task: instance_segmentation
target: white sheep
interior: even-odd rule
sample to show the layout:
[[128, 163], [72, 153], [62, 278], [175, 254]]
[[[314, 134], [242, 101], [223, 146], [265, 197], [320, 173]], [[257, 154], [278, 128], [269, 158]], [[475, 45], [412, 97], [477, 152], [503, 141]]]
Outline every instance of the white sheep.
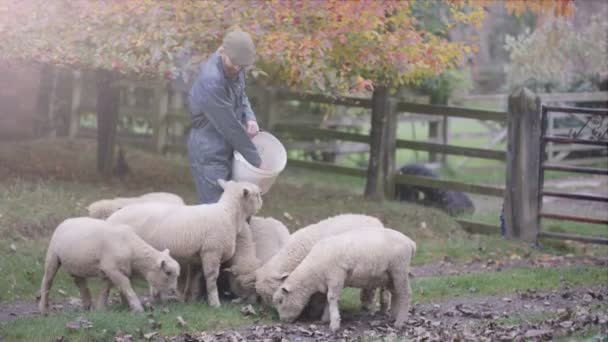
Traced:
[[152, 192], [154, 193], [149, 193], [136, 197], [117, 197], [113, 199], [105, 199], [94, 202], [89, 205], [87, 209], [90, 217], [102, 219], [108, 218], [111, 214], [128, 205], [138, 203], [157, 202], [170, 203], [179, 205], [183, 205], [185, 204], [182, 198], [175, 194], [164, 192]]
[[183, 206], [159, 203], [146, 203], [130, 205], [116, 212], [108, 218], [108, 222], [121, 223], [126, 223], [133, 226], [134, 230], [146, 241], [158, 249], [169, 249], [171, 256], [180, 262], [182, 268], [196, 260], [202, 264], [202, 271], [205, 277], [209, 306], [220, 307], [217, 282], [221, 263], [228, 261], [232, 258], [235, 252], [235, 243], [238, 231], [243, 228], [245, 220], [259, 211], [262, 205], [262, 199], [258, 186], [251, 183], [217, 180], [224, 191], [218, 203], [189, 206]]
[[[277, 252], [280, 248], [286, 244], [290, 236], [289, 232], [285, 225], [276, 219], [253, 216], [249, 221], [249, 225], [237, 234], [235, 253], [231, 260], [226, 263], [224, 271], [229, 272], [228, 279], [229, 288], [232, 293], [249, 303], [253, 303], [258, 298], [255, 289], [255, 272], [260, 266]], [[190, 275], [189, 285], [185, 292], [184, 297], [189, 298], [198, 295], [200, 279], [201, 275], [194, 266]]]
[[[319, 241], [330, 236], [348, 231], [372, 227], [383, 228], [382, 222], [376, 218], [371, 216], [356, 214], [343, 214], [328, 218], [317, 223], [308, 226], [297, 231], [292, 234], [287, 244], [276, 254], [261, 267], [256, 271], [256, 291], [264, 303], [271, 305], [273, 293], [281, 286], [281, 276], [294, 270], [306, 256], [313, 246]], [[370, 300], [373, 299], [373, 290], [365, 290], [361, 294], [365, 308], [371, 308]]]
[[400, 232], [390, 229], [370, 229], [361, 231], [352, 231], [330, 237], [318, 242], [294, 271], [284, 277], [283, 283], [273, 297], [273, 303], [277, 309], [281, 320], [291, 322], [298, 318], [314, 293], [322, 293], [327, 294], [329, 320], [331, 330], [335, 332], [340, 327], [340, 317], [338, 302], [344, 287], [352, 287], [364, 289], [379, 287], [387, 287], [391, 294], [391, 314], [395, 320], [395, 327], [402, 328], [407, 318], [411, 294], [409, 279], [410, 262], [416, 250], [416, 244], [409, 238]]
[[290, 238], [290, 233], [286, 226], [281, 222], [271, 217], [259, 217], [253, 216], [250, 221], [249, 224], [253, 237], [253, 241], [255, 245], [255, 253], [260, 262], [264, 264], [284, 246], [287, 244]]
[[60, 266], [64, 267], [73, 278], [80, 291], [83, 305], [86, 309], [91, 309], [91, 296], [87, 283], [87, 277], [101, 277], [104, 281], [97, 305], [99, 309], [106, 305], [108, 294], [112, 286], [117, 286], [133, 311], [144, 311], [141, 303], [133, 289], [129, 279], [133, 270], [143, 275], [151, 286], [162, 292], [176, 291], [177, 276], [180, 272], [179, 264], [170, 256], [168, 249], [161, 252], [155, 249], [144, 241], [128, 226], [112, 224], [98, 219], [82, 217], [68, 219], [62, 222], [56, 229], [51, 238], [46, 254], [44, 275], [41, 286], [39, 306], [40, 312], [44, 314], [48, 313], [48, 304], [49, 292], [54, 278]]

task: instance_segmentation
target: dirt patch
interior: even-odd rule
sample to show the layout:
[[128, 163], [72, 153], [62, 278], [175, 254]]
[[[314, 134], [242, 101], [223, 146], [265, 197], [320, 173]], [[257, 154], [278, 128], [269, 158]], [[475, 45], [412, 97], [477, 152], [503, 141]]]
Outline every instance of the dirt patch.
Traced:
[[[327, 324], [320, 322], [306, 322], [291, 324], [253, 325], [234, 330], [192, 333], [166, 338], [154, 336], [154, 341], [206, 341], [344, 341], [399, 340], [406, 339], [431, 341], [500, 340], [518, 341], [527, 340], [546, 340], [592, 329], [601, 334], [608, 334], [608, 286], [589, 288], [567, 288], [545, 292], [529, 290], [502, 296], [493, 296], [453, 299], [437, 303], [415, 304], [410, 311], [410, 317], [405, 328], [398, 330], [393, 328], [388, 317], [380, 313], [354, 312], [342, 312], [341, 330], [334, 334], [329, 330]], [[16, 304], [0, 306], [0, 320], [6, 322], [19, 317], [36, 315], [36, 306], [32, 304]], [[116, 337], [116, 341], [131, 341], [138, 338], [130, 335], [121, 335]], [[56, 309], [63, 310], [76, 310], [77, 306], [66, 304]]]
[[585, 257], [570, 256], [572, 255], [563, 256], [543, 255], [531, 257], [530, 255], [514, 255], [507, 259], [490, 259], [482, 260], [477, 256], [473, 256], [473, 260], [467, 264], [454, 263], [448, 258], [439, 263], [413, 267], [412, 273], [417, 277], [425, 277], [464, 274], [486, 272], [497, 272], [514, 268], [529, 267], [546, 268], [561, 267], [584, 266], [604, 266], [608, 267], [608, 256], [599, 257], [583, 256]]
[[[211, 332], [202, 332], [198, 334], [187, 334], [167, 339], [167, 341], [344, 341], [399, 340], [406, 339], [430, 341], [499, 340], [517, 341], [550, 339], [586, 329], [597, 328], [601, 334], [608, 332], [608, 315], [606, 311], [608, 303], [608, 287], [588, 289], [580, 288], [541, 293], [530, 291], [518, 293], [508, 297], [490, 297], [454, 300], [437, 304], [414, 305], [410, 313], [410, 317], [404, 329], [400, 330], [394, 329], [388, 322], [388, 318], [379, 313], [343, 313], [340, 332], [334, 334], [329, 331], [327, 325], [319, 322], [314, 324], [306, 323], [263, 325], [253, 325], [240, 330]], [[514, 314], [522, 315], [537, 314], [547, 316], [536, 321], [508, 322]]]

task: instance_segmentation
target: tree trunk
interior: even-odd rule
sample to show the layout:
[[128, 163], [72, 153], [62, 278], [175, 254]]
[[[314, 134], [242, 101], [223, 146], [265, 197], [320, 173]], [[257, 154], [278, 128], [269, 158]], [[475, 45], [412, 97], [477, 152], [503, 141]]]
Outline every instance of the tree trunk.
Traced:
[[367, 180], [364, 195], [366, 199], [380, 201], [384, 199], [384, 187], [383, 162], [386, 146], [384, 136], [386, 131], [387, 119], [387, 115], [389, 111], [389, 92], [387, 86], [379, 85], [375, 87], [372, 97], [372, 108], [370, 138], [370, 149], [367, 174]]
[[114, 151], [114, 145], [118, 119], [120, 92], [117, 87], [113, 86], [113, 82], [117, 80], [117, 75], [110, 71], [100, 69], [96, 71], [97, 95], [97, 102], [96, 106], [97, 116], [97, 169], [103, 176], [107, 177], [111, 176], [113, 163]]

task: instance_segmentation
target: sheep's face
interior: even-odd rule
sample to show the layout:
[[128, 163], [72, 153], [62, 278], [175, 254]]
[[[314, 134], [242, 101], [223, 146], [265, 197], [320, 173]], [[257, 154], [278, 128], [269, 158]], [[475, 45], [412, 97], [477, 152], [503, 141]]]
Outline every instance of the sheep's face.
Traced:
[[170, 295], [177, 293], [177, 279], [180, 273], [180, 266], [169, 254], [169, 250], [165, 249], [161, 254], [161, 255], [156, 262], [154, 269], [150, 272], [148, 274], [147, 280], [155, 289], [162, 293]]
[[257, 276], [256, 279], [255, 288], [257, 293], [261, 298], [263, 303], [267, 305], [272, 305], [274, 292], [279, 288], [281, 284], [281, 280], [279, 276], [275, 276], [261, 277]]
[[88, 209], [89, 217], [101, 219], [105, 219], [115, 212], [122, 208], [121, 204], [115, 201], [111, 200], [101, 200], [93, 203], [86, 209]]
[[308, 300], [301, 291], [293, 291], [292, 287], [285, 283], [273, 294], [273, 303], [279, 314], [281, 321], [288, 322], [293, 322], [300, 316], [306, 305]]
[[229, 284], [231, 292], [240, 298], [244, 299], [248, 303], [255, 303], [257, 296], [255, 288], [255, 273], [251, 274], [244, 274], [238, 275], [232, 274], [229, 278]]
[[254, 216], [261, 208], [263, 203], [260, 190], [258, 186], [254, 184], [246, 182], [239, 182], [218, 180], [218, 184], [223, 188], [225, 193], [238, 198], [242, 209], [246, 217]]

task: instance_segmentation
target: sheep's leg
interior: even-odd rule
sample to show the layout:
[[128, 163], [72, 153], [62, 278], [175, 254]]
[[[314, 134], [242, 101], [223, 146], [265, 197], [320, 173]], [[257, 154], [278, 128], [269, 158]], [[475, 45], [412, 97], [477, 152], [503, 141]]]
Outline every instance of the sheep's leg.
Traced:
[[321, 317], [321, 321], [324, 323], [328, 323], [330, 320], [329, 303], [326, 303], [324, 307], [324, 309]]
[[73, 279], [76, 285], [79, 289], [81, 297], [83, 308], [86, 310], [90, 310], [92, 302], [91, 298], [91, 294], [87, 284], [87, 280], [86, 278], [74, 276]]
[[220, 257], [219, 253], [208, 252], [201, 255], [201, 259], [203, 268], [203, 272], [205, 277], [207, 290], [208, 302], [211, 307], [220, 307], [220, 303], [218, 290], [217, 285], [217, 280], [219, 275], [220, 267]]
[[370, 288], [372, 289], [362, 289], [360, 293], [360, 297], [361, 307], [363, 311], [372, 311], [374, 307], [375, 288]]
[[188, 300], [190, 291], [191, 291], [190, 283], [191, 273], [191, 265], [189, 264], [185, 264], [183, 270], [184, 268], [184, 272], [180, 272], [179, 276], [178, 277], [178, 290], [180, 294], [182, 302], [186, 302]]
[[380, 311], [384, 314], [389, 314], [391, 295], [390, 291], [385, 287], [381, 287], [380, 290]]
[[391, 312], [392, 316], [395, 320], [395, 328], [402, 328], [408, 317], [411, 293], [411, 289], [409, 281], [409, 276], [407, 270], [403, 271], [399, 271], [392, 274], [393, 284], [393, 288], [391, 300]]
[[103, 283], [99, 293], [96, 305], [96, 309], [100, 310], [104, 309], [107, 305], [108, 299], [110, 292], [110, 291], [113, 286], [112, 281], [107, 278], [103, 279]]
[[192, 266], [191, 270], [191, 274], [190, 278], [189, 283], [190, 290], [189, 297], [192, 301], [196, 301], [201, 295], [201, 279], [203, 275], [201, 271], [201, 267], [198, 267]]
[[110, 271], [105, 271], [106, 276], [119, 288], [121, 292], [125, 297], [132, 311], [140, 312], [144, 311], [143, 307], [139, 299], [133, 289], [131, 285], [130, 281], [128, 277], [122, 273], [116, 270]]
[[330, 328], [332, 332], [336, 332], [339, 329], [340, 325], [339, 300], [341, 296], [341, 292], [343, 288], [344, 282], [343, 278], [341, 276], [340, 279], [330, 281], [328, 288], [327, 298], [329, 310], [330, 324]]
[[46, 259], [45, 266], [45, 271], [42, 282], [41, 287], [40, 294], [39, 309], [41, 313], [46, 315], [48, 313], [48, 309], [49, 291], [52, 286], [54, 278], [60, 265], [59, 258], [55, 256], [51, 256]]

